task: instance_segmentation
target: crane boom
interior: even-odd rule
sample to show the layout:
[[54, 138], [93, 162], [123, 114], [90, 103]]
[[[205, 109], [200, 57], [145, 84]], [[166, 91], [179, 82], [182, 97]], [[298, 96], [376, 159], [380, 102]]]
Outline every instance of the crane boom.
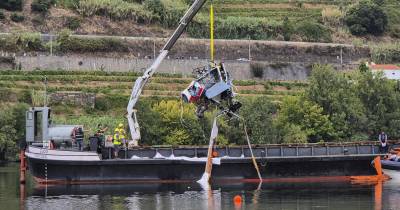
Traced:
[[148, 81], [158, 68], [161, 63], [167, 55], [170, 50], [185, 30], [187, 26], [202, 7], [207, 0], [195, 0], [191, 7], [187, 10], [185, 14], [180, 21], [178, 26], [172, 35], [161, 50], [160, 53], [149, 68], [145, 71], [143, 75], [136, 80], [133, 86], [129, 102], [127, 106], [127, 117], [130, 130], [131, 136], [136, 145], [141, 137], [140, 132], [140, 127], [138, 121], [137, 122], [136, 110], [134, 109], [144, 87]]

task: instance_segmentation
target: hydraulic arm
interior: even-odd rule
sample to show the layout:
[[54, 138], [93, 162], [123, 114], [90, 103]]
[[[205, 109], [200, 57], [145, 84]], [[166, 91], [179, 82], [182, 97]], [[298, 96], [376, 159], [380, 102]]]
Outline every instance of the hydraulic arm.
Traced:
[[139, 77], [135, 82], [133, 86], [129, 102], [127, 108], [127, 117], [131, 134], [133, 140], [136, 145], [141, 137], [140, 132], [140, 127], [137, 119], [135, 107], [136, 104], [145, 85], [158, 68], [161, 63], [167, 55], [170, 50], [185, 30], [187, 26], [202, 7], [207, 0], [195, 0], [194, 2], [182, 18], [179, 23], [179, 25], [172, 35], [161, 50], [160, 53], [149, 68], [144, 72], [143, 76]]

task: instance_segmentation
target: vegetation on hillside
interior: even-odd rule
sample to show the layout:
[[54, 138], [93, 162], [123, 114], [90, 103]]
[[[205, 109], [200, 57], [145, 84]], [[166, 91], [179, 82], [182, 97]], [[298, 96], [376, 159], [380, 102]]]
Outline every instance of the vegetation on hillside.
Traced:
[[[348, 1], [320, 0], [298, 0], [294, 1], [260, 0], [218, 0], [213, 2], [215, 6], [215, 34], [216, 38], [235, 39], [266, 39], [323, 42], [340, 41], [349, 42], [352, 33], [357, 36], [373, 35], [378, 36], [383, 34], [397, 39], [400, 28], [400, 3], [395, 0], [352, 0]], [[84, 27], [79, 25], [87, 19], [97, 16], [108, 18], [110, 22], [117, 22], [125, 20], [130, 20], [135, 23], [143, 26], [154, 25], [169, 29], [173, 29], [192, 1], [188, 0], [52, 0], [33, 0], [31, 7], [32, 12], [41, 14], [30, 19], [39, 31], [46, 27], [40, 27], [47, 22], [46, 18], [39, 18], [43, 16], [52, 16], [49, 12], [54, 4], [59, 9], [65, 9], [70, 11], [61, 25], [70, 29], [78, 31]], [[190, 36], [200, 38], [207, 38], [209, 34], [209, 27], [208, 6], [206, 5], [190, 25], [187, 31]], [[21, 11], [23, 7], [23, 1], [17, 0], [5, 0], [0, 3], [0, 8], [12, 11]], [[69, 23], [71, 18], [75, 18], [72, 27]], [[5, 19], [10, 18], [6, 14]], [[115, 34], [121, 33], [115, 30]], [[25, 12], [23, 15], [30, 15]]]

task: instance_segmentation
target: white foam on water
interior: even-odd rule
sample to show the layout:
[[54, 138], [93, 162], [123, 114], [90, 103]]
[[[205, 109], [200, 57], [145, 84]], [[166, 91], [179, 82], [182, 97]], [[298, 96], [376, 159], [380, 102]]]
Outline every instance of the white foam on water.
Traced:
[[145, 159], [145, 158], [134, 155], [129, 159]]
[[165, 157], [158, 152], [156, 152], [156, 155], [152, 158], [159, 159], [165, 159]]
[[209, 188], [209, 179], [210, 175], [208, 173], [204, 172], [202, 176], [202, 177], [196, 182], [200, 184], [203, 189], [207, 189], [208, 186]]

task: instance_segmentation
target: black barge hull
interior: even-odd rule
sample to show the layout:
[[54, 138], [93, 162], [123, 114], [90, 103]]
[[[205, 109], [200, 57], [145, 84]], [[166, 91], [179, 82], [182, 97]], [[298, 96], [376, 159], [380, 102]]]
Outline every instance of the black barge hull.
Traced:
[[[97, 153], [91, 153], [90, 158], [85, 158], [84, 155], [76, 157], [79, 152], [72, 152], [71, 158], [52, 158], [56, 156], [51, 154], [50, 150], [43, 152], [41, 148], [40, 154], [32, 154], [32, 151], [27, 157], [29, 171], [38, 182], [43, 183], [96, 183], [119, 182], [190, 182], [198, 180], [202, 177], [205, 167], [205, 161], [198, 158], [170, 159], [146, 158], [95, 160]], [[343, 178], [353, 176], [361, 176], [376, 175], [376, 171], [371, 165], [371, 161], [378, 154], [359, 154], [355, 155], [343, 154], [337, 154], [333, 155], [295, 156], [267, 157], [257, 157], [257, 162], [261, 171], [262, 178], [266, 181], [288, 181], [316, 179], [323, 177], [323, 179], [338, 178]], [[259, 181], [250, 157], [227, 157], [217, 158], [219, 163], [213, 164], [212, 175], [212, 181]]]

